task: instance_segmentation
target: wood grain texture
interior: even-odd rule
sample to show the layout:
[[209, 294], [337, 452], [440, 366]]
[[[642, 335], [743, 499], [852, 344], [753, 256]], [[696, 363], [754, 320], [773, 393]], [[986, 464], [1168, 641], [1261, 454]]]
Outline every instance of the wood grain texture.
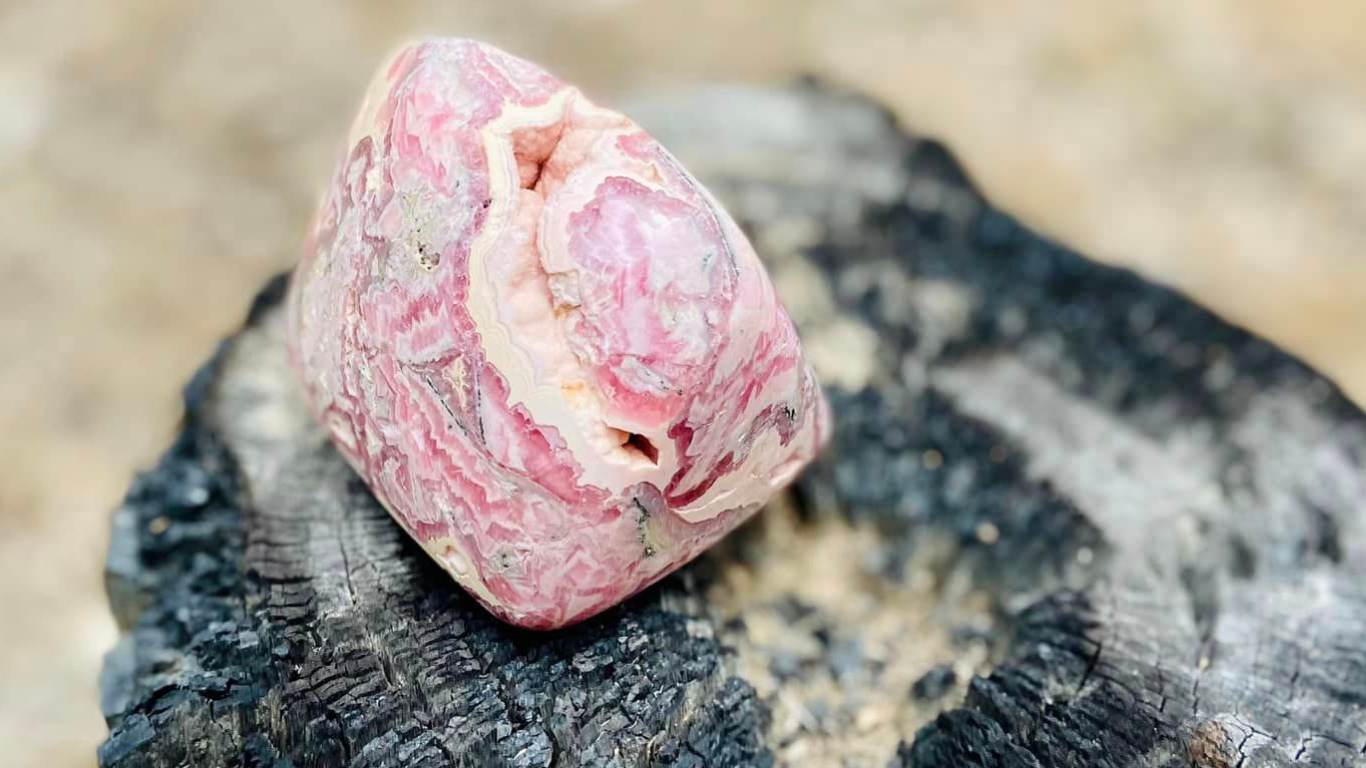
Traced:
[[1034, 235], [984, 201], [939, 144], [901, 135], [888, 115], [868, 103], [809, 84], [783, 91], [707, 89], [628, 109], [715, 190], [755, 239], [831, 393], [837, 431], [826, 457], [772, 510], [681, 573], [598, 619], [553, 635], [518, 632], [488, 617], [403, 536], [307, 418], [283, 363], [278, 280], [259, 297], [245, 326], [187, 388], [186, 426], [157, 469], [140, 478], [116, 517], [107, 583], [125, 637], [108, 659], [101, 689], [112, 734], [100, 751], [101, 765], [608, 766], [906, 765], [911, 766], [1351, 766], [1366, 764], [1366, 421], [1332, 385], [1277, 349], [1131, 273], [1098, 266]]

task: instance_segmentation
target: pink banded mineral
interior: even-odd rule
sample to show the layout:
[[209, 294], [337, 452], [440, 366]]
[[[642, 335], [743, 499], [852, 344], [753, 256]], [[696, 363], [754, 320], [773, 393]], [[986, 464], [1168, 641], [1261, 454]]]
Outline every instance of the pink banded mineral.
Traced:
[[433, 40], [402, 50], [371, 85], [292, 282], [288, 315], [291, 354], [313, 411], [383, 505], [451, 576], [500, 618], [525, 627], [552, 628], [578, 621], [616, 604], [691, 559], [747, 518], [814, 457], [828, 432], [828, 409], [792, 325], [751, 245], [716, 200], [630, 118], [600, 107], [535, 65], [471, 40]]

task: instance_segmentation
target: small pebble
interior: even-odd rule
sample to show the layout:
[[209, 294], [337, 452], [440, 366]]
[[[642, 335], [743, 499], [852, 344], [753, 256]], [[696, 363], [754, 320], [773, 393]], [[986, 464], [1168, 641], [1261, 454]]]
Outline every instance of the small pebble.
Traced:
[[975, 532], [976, 537], [981, 544], [990, 545], [994, 544], [1000, 539], [1000, 533], [999, 529], [994, 523], [988, 522], [982, 522], [976, 527]]
[[922, 464], [926, 470], [938, 470], [943, 464], [943, 456], [941, 452], [935, 449], [928, 449], [922, 455]]
[[956, 675], [953, 669], [946, 665], [939, 665], [929, 670], [912, 685], [911, 694], [914, 699], [921, 701], [933, 701], [941, 698], [954, 687], [957, 681]]

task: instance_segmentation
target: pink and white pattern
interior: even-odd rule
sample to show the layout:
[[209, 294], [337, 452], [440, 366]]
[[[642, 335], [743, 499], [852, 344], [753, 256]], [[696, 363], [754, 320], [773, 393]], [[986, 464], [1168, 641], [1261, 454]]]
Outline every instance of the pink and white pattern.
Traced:
[[482, 43], [443, 38], [402, 50], [371, 87], [313, 227], [291, 286], [289, 317], [290, 351], [312, 409], [384, 506], [453, 577], [499, 617], [525, 627], [554, 629], [613, 606], [695, 556], [747, 518], [814, 457], [828, 433], [828, 409], [792, 325], [751, 245], [709, 193], [633, 121], [594, 103], [538, 67]]

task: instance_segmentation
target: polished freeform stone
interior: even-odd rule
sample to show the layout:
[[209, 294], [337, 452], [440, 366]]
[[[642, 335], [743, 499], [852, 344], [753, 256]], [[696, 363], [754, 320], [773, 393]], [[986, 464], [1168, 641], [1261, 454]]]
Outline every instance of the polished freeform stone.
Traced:
[[289, 346], [308, 401], [337, 447], [394, 517], [459, 583], [498, 616], [521, 626], [553, 629], [611, 607], [692, 558], [747, 518], [812, 460], [829, 431], [828, 408], [790, 321], [750, 243], [710, 194], [630, 118], [599, 106], [533, 64], [472, 40], [439, 39], [407, 47], [377, 75], [314, 222], [290, 290]]

